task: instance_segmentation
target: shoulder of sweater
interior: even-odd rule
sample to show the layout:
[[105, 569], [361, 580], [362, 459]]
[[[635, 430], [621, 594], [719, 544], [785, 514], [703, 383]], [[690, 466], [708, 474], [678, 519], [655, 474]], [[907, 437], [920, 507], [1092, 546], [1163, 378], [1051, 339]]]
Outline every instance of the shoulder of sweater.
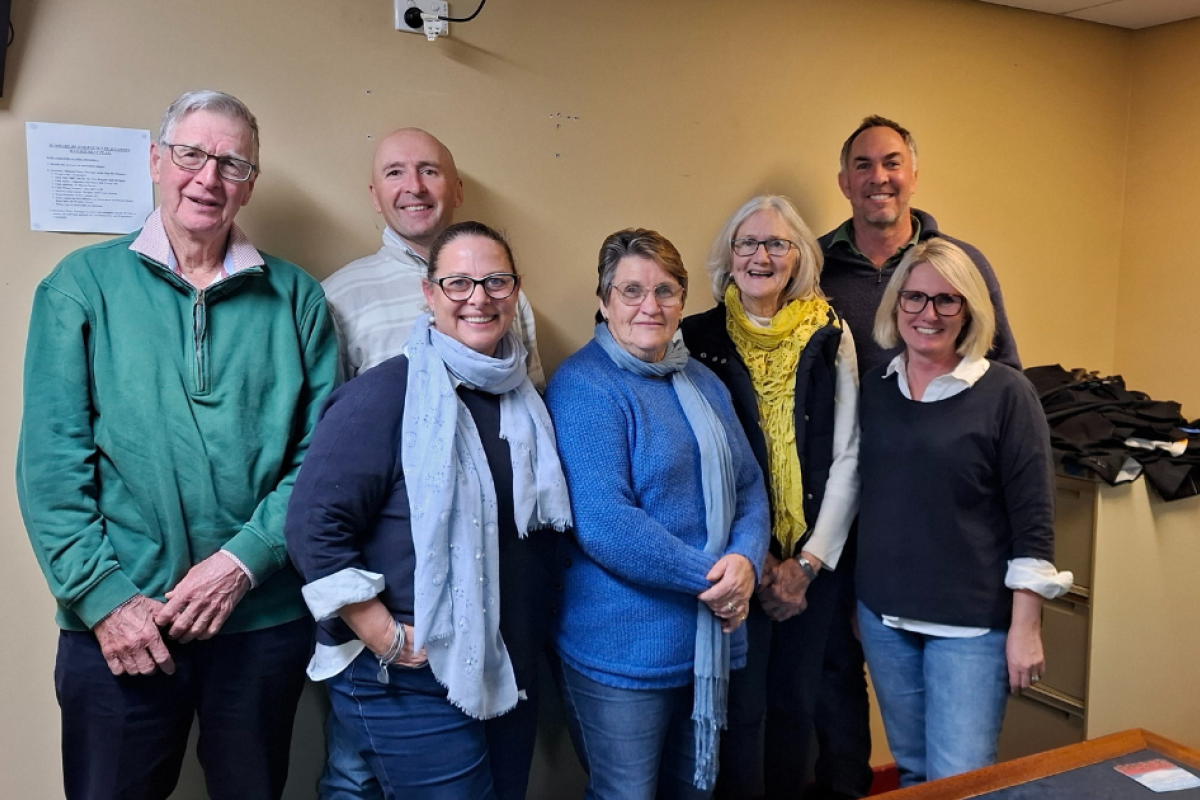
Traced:
[[407, 387], [408, 361], [406, 356], [401, 354], [361, 373], [333, 391], [326, 403], [323, 415], [336, 406], [352, 403], [356, 412], [363, 409], [382, 414], [390, 413], [402, 415]]
[[885, 384], [885, 374], [890, 363], [890, 358], [889, 361], [868, 369], [860, 378], [860, 388], [863, 393], [874, 392], [881, 389]]
[[548, 383], [546, 397], [548, 403], [557, 395], [561, 395], [564, 388], [590, 384], [604, 385], [608, 380], [603, 376], [611, 372], [607, 367], [612, 363], [605, 355], [602, 360], [596, 356], [604, 355], [594, 341], [590, 341], [561, 363]]
[[328, 294], [335, 292], [345, 284], [357, 280], [361, 273], [379, 269], [394, 269], [399, 261], [384, 248], [352, 261], [337, 270], [323, 281], [322, 285]]
[[73, 278], [86, 274], [98, 282], [102, 281], [103, 277], [110, 272], [115, 259], [128, 259], [131, 264], [137, 264], [138, 256], [128, 248], [137, 236], [137, 232], [80, 248], [64, 256], [44, 281], [51, 283], [69, 276]]
[[949, 241], [964, 250], [985, 276], [992, 271], [990, 263], [981, 251], [972, 244], [946, 233], [938, 228], [935, 218], [927, 212], [917, 209], [913, 209], [913, 213], [921, 224], [921, 230], [920, 239], [924, 240], [935, 236]]
[[990, 366], [987, 374], [994, 374], [994, 379], [998, 384], [1030, 396], [1036, 399], [1037, 395], [1036, 390], [1031, 382], [1022, 371], [1001, 362], [992, 359], [988, 359]]
[[324, 294], [319, 281], [302, 268], [294, 263], [259, 250], [258, 252], [265, 262], [265, 272], [273, 281], [281, 281], [295, 287], [299, 294], [314, 294], [324, 298]]

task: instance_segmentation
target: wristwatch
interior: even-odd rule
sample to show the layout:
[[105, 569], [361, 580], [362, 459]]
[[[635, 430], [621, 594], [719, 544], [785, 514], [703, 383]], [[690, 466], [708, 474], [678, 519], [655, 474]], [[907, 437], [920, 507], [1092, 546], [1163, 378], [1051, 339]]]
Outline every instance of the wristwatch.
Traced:
[[803, 556], [803, 555], [799, 555], [794, 558], [805, 575], [811, 584], [817, 578], [817, 572], [809, 561]]

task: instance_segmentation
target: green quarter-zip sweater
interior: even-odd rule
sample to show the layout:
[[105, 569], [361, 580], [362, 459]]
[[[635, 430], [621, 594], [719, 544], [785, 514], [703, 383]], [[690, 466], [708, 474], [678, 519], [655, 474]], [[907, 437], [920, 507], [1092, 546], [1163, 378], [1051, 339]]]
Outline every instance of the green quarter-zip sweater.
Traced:
[[66, 630], [89, 629], [137, 592], [160, 600], [198, 563], [223, 548], [251, 572], [255, 584], [225, 623], [221, 633], [257, 630], [297, 619], [307, 613], [300, 594], [301, 582], [285, 552], [283, 527], [289, 495], [322, 403], [336, 382], [338, 349], [320, 285], [296, 266], [258, 251], [235, 225], [230, 233], [225, 278], [199, 291], [169, 267], [170, 249], [156, 211], [141, 232], [76, 251], [63, 260], [35, 292], [24, 370], [24, 406], [17, 465], [18, 500], [35, 553], [58, 604], [57, 623]]

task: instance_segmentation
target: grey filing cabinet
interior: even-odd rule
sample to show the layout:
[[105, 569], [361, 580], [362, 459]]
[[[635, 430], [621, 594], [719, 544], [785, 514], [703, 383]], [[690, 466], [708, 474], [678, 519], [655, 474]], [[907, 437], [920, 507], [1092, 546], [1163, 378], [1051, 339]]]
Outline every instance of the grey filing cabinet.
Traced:
[[1000, 743], [1000, 760], [1006, 760], [1136, 727], [1142, 727], [1194, 747], [1200, 746], [1200, 580], [1200, 496], [1165, 504], [1143, 479], [1115, 486], [1091, 480], [1061, 476], [1056, 479], [1056, 566], [1074, 572], [1074, 586], [1066, 596], [1043, 604], [1043, 640], [1047, 661], [1046, 677], [1034, 688], [1010, 699]]
[[1097, 486], [1094, 481], [1060, 476], [1056, 480], [1056, 567], [1073, 572], [1074, 584], [1065, 596], [1043, 604], [1042, 631], [1047, 667], [1043, 680], [1019, 696], [1010, 697], [1000, 741], [1000, 760], [1007, 760], [1083, 741], [1086, 737], [1087, 679], [1091, 611], [1092, 569]]

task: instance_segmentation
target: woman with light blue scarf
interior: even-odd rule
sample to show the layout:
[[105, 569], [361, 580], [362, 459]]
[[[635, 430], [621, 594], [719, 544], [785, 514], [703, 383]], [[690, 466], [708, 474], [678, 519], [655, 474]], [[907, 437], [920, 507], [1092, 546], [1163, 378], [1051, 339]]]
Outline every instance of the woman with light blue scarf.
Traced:
[[720, 729], [724, 727], [729, 670], [744, 664], [746, 644], [742, 623], [763, 562], [769, 534], [769, 514], [763, 479], [723, 385], [674, 338], [686, 296], [687, 274], [677, 250], [661, 233], [631, 228], [609, 236], [600, 251], [598, 294], [600, 313], [593, 340], [561, 365], [546, 395], [575, 512], [575, 535], [569, 542], [555, 644], [561, 659], [561, 687], [575, 749], [589, 775], [587, 799], [709, 798], [715, 780]]
[[[572, 524], [569, 501], [548, 412], [527, 376], [524, 347], [511, 331], [520, 281], [506, 241], [492, 229], [470, 221], [449, 227], [432, 245], [424, 295], [433, 313], [419, 318], [404, 353], [355, 378], [332, 394], [322, 414], [292, 495], [286, 527], [290, 555], [305, 579], [304, 597], [319, 624], [317, 648], [308, 670], [310, 678], [327, 681], [332, 709], [358, 746], [387, 798], [426, 800], [487, 800], [523, 793], [524, 777], [509, 765], [489, 763], [501, 717], [533, 693], [520, 666], [541, 650], [548, 625], [556, 536]], [[506, 793], [494, 774], [518, 783]], [[515, 573], [508, 559], [519, 559], [523, 570]]]

